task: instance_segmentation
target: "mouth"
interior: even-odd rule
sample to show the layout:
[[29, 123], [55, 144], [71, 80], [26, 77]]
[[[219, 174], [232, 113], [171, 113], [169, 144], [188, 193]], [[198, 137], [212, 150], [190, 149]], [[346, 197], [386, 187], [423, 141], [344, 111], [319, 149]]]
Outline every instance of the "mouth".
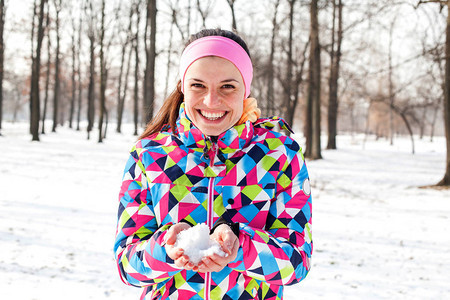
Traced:
[[220, 112], [210, 112], [202, 110], [198, 110], [199, 114], [203, 116], [206, 119], [210, 121], [215, 121], [220, 119], [224, 117], [228, 112], [224, 111]]

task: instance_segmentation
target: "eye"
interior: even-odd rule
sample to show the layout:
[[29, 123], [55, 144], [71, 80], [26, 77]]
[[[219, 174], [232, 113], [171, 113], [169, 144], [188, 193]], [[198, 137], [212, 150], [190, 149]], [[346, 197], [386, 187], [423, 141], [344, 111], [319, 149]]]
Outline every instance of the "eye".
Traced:
[[225, 84], [221, 87], [227, 89], [233, 89], [236, 87], [234, 85], [230, 84]]
[[191, 87], [196, 88], [202, 88], [205, 86], [203, 84], [199, 83], [193, 83], [192, 82]]

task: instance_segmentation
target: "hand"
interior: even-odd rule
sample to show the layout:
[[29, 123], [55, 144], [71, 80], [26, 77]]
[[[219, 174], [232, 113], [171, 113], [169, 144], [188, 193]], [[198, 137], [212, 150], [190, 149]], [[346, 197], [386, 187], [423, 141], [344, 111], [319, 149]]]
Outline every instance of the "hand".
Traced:
[[241, 117], [237, 123], [235, 124], [238, 125], [242, 124], [248, 120], [252, 122], [254, 122], [260, 117], [261, 113], [260, 109], [257, 106], [257, 100], [254, 98], [246, 98], [245, 100], [244, 98], [243, 108], [243, 112]]
[[165, 242], [165, 246], [166, 252], [169, 257], [174, 260], [176, 266], [182, 268], [189, 270], [198, 269], [189, 261], [189, 257], [185, 255], [183, 249], [173, 246], [175, 245], [178, 233], [191, 227], [188, 223], [180, 222], [170, 227], [166, 234], [164, 238]]
[[223, 257], [217, 254], [214, 254], [207, 257], [203, 258], [197, 269], [200, 272], [218, 272], [222, 270], [228, 263], [236, 259], [237, 254], [239, 247], [239, 240], [238, 238], [227, 224], [222, 224], [217, 227], [214, 232], [210, 237], [215, 240], [220, 244], [222, 249], [227, 255]]

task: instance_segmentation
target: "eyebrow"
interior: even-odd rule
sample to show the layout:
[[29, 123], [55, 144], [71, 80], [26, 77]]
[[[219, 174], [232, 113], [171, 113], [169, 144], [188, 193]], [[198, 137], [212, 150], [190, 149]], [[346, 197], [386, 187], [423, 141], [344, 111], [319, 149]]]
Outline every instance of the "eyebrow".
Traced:
[[[221, 83], [234, 82], [240, 83], [239, 82], [239, 81], [235, 79], [231, 78], [232, 79], [226, 79], [221, 81]], [[203, 83], [204, 81], [200, 79], [196, 78], [188, 78], [188, 80], [191, 80], [201, 82]]]

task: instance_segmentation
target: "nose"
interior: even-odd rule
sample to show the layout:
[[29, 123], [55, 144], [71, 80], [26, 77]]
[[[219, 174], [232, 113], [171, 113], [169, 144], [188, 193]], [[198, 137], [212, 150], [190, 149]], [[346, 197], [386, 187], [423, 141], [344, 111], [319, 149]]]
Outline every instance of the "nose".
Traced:
[[213, 90], [209, 90], [207, 94], [204, 99], [204, 104], [208, 107], [212, 108], [217, 107], [220, 103], [220, 98], [218, 94], [215, 90], [211, 89]]

